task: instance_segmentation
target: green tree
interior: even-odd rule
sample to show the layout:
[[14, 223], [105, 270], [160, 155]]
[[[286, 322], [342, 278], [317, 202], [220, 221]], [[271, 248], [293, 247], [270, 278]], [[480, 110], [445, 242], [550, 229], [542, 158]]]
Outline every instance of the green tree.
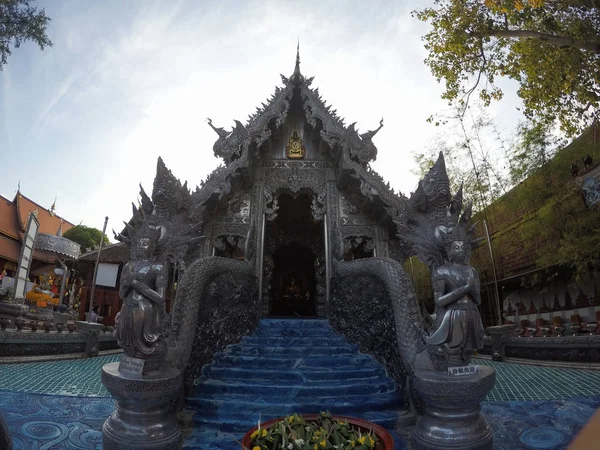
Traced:
[[520, 123], [517, 128], [517, 140], [516, 145], [512, 148], [509, 156], [510, 166], [510, 179], [512, 184], [516, 184], [526, 179], [550, 160], [562, 146], [566, 144], [564, 139], [553, 134], [549, 127], [541, 123]]
[[[63, 232], [63, 237], [67, 238], [77, 243], [81, 246], [81, 253], [86, 253], [98, 247], [103, 233], [100, 230], [82, 225], [78, 225], [71, 228], [64, 233]], [[111, 244], [105, 234], [104, 239], [104, 245]]]
[[432, 29], [423, 39], [429, 54], [425, 61], [438, 81], [445, 80], [444, 98], [452, 102], [457, 101], [463, 109], [468, 105], [471, 94], [477, 92], [486, 106], [493, 100], [500, 100], [504, 94], [495, 82], [498, 77], [507, 77], [519, 82], [518, 94], [524, 103], [524, 114], [527, 119], [548, 124], [558, 121], [562, 130], [571, 136], [581, 131], [592, 122], [600, 103], [600, 5], [596, 0], [435, 0], [433, 6], [412, 13], [419, 19], [431, 23]]
[[413, 156], [418, 169], [412, 171], [422, 179], [437, 159], [440, 151], [443, 153], [452, 193], [457, 192], [462, 183], [465, 198], [473, 202], [474, 210], [481, 210], [505, 193], [507, 187], [506, 172], [505, 168], [507, 151], [494, 123], [482, 108], [477, 108], [473, 114], [470, 106], [466, 115], [460, 114], [456, 110], [453, 116], [442, 121], [446, 128], [445, 132], [436, 136], [433, 142], [424, 153], [418, 153]]
[[45, 10], [30, 6], [31, 0], [0, 0], [0, 71], [7, 62], [8, 56], [11, 56], [11, 46], [18, 48], [23, 42], [30, 41], [36, 43], [42, 51], [47, 46], [52, 46], [52, 43], [46, 33], [47, 26], [51, 19], [45, 15]]

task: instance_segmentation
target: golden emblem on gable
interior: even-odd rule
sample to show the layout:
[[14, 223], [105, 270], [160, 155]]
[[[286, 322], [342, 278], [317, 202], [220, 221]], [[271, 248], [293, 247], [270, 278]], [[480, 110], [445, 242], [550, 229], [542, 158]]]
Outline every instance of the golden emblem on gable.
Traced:
[[304, 158], [306, 150], [298, 133], [297, 129], [294, 129], [288, 141], [286, 148], [286, 154], [288, 158], [293, 159], [297, 159]]

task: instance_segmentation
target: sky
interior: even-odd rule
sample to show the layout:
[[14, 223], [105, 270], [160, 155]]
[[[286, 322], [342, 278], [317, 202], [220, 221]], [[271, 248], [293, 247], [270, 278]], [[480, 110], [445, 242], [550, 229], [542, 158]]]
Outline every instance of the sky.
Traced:
[[[428, 1], [284, 0], [271, 1], [121, 0], [86, 1], [76, 0], [40, 0], [33, 4], [44, 8], [52, 20], [47, 31], [54, 45], [43, 52], [29, 42], [14, 50], [0, 76], [0, 194], [12, 200], [20, 183], [22, 194], [48, 209], [56, 199], [56, 213], [71, 222], [102, 229], [105, 215], [109, 217], [108, 230], [120, 230], [131, 215], [131, 202], [137, 202], [140, 182], [150, 194], [159, 155], [176, 176], [193, 188], [220, 163], [211, 150], [217, 136], [205, 121], [209, 116], [217, 126], [230, 128], [234, 119], [243, 121], [282, 84], [279, 74], [292, 75], [299, 40], [302, 74], [315, 77], [312, 85], [348, 124], [356, 121], [360, 132], [376, 128], [383, 116], [384, 127], [374, 139], [379, 154], [372, 166], [396, 189], [409, 196], [418, 184], [413, 156], [426, 150], [440, 130], [425, 121], [430, 115], [449, 109], [441, 98], [444, 86], [436, 81], [423, 61], [427, 55], [421, 39], [429, 27], [411, 16], [411, 10], [426, 6]], [[504, 99], [489, 110], [502, 134], [509, 135], [517, 125], [519, 100], [509, 86]]]

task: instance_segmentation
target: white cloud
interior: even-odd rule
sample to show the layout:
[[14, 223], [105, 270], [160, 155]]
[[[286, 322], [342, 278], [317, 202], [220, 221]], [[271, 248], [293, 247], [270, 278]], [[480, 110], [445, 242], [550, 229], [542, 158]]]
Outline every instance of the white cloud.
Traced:
[[[380, 152], [373, 167], [406, 195], [416, 187], [417, 179], [410, 172], [413, 152], [422, 151], [436, 130], [424, 120], [447, 105], [440, 100], [441, 89], [422, 62], [426, 55], [420, 39], [427, 26], [415, 20], [401, 3], [385, 3], [257, 1], [237, 4], [178, 1], [137, 4], [139, 10], [115, 17], [109, 2], [104, 13], [93, 8], [59, 20], [53, 53], [40, 60], [47, 70], [60, 62], [62, 75], [49, 86], [41, 103], [37, 129], [53, 136], [68, 154], [69, 164], [78, 167], [79, 176], [60, 178], [59, 213], [75, 223], [82, 222], [101, 228], [105, 214], [110, 216], [109, 228], [121, 229], [119, 224], [130, 217], [130, 203], [137, 200], [139, 181], [151, 192], [157, 158], [161, 155], [174, 174], [193, 187], [219, 164], [211, 152], [216, 136], [204, 121], [210, 116], [218, 126], [231, 127], [235, 118], [243, 122], [280, 84], [279, 73], [292, 74], [296, 44], [299, 37], [303, 74], [314, 77], [322, 95], [349, 123], [356, 122], [361, 131], [376, 128], [382, 115], [386, 124], [374, 140]], [[53, 193], [41, 191], [27, 194], [41, 203], [53, 200]], [[85, 129], [74, 145], [71, 139]], [[3, 80], [4, 91], [13, 89]]]

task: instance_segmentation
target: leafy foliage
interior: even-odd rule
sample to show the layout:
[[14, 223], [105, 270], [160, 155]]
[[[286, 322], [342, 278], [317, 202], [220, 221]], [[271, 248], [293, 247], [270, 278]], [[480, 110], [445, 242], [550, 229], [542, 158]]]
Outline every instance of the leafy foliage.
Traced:
[[52, 43], [46, 33], [47, 26], [51, 19], [46, 16], [44, 9], [38, 10], [38, 8], [30, 6], [31, 0], [0, 0], [0, 71], [7, 62], [8, 56], [11, 56], [11, 46], [18, 48], [23, 42], [32, 41], [38, 45], [42, 51], [47, 46], [52, 46]]
[[522, 181], [531, 175], [549, 161], [560, 147], [564, 146], [565, 140], [553, 134], [549, 127], [541, 123], [520, 123], [517, 129], [517, 142], [509, 155], [510, 167], [510, 179], [513, 185]]
[[438, 135], [425, 153], [416, 154], [414, 158], [417, 166], [416, 174], [422, 179], [437, 159], [440, 151], [444, 154], [446, 168], [450, 181], [451, 192], [457, 192], [462, 183], [466, 199], [473, 202], [474, 210], [481, 210], [505, 193], [508, 180], [504, 169], [507, 151], [504, 142], [500, 137], [493, 122], [481, 107], [472, 112], [473, 108], [469, 107], [465, 116], [460, 115], [457, 110], [452, 117], [444, 119], [444, 124], [449, 131]]
[[335, 449], [344, 450], [367, 450], [376, 449], [378, 439], [375, 433], [370, 430], [361, 429], [350, 424], [347, 420], [341, 421], [336, 419], [328, 412], [321, 412], [315, 420], [305, 420], [300, 414], [293, 414], [286, 417], [269, 428], [259, 428], [251, 434], [252, 441], [251, 450], [295, 449], [300, 450], [331, 450]]
[[[600, 125], [596, 124], [567, 147], [557, 152], [551, 160], [533, 173], [516, 187], [481, 213], [478, 218], [487, 218], [489, 223], [493, 250], [495, 256], [499, 279], [513, 276], [523, 272], [559, 264], [570, 266], [577, 280], [582, 281], [592, 270], [600, 270], [600, 210], [597, 206], [588, 209], [582, 196], [580, 181], [572, 177], [569, 166], [574, 163], [581, 165], [582, 159], [588, 155], [592, 156], [594, 161], [600, 160]], [[473, 255], [473, 262], [480, 272], [483, 281], [492, 279], [491, 264], [487, 248], [480, 247]]]
[[[81, 246], [81, 252], [84, 253], [88, 252], [98, 247], [103, 233], [100, 230], [82, 225], [78, 225], [71, 228], [63, 233], [63, 237], [71, 240], [77, 243]], [[111, 244], [105, 234], [104, 239], [104, 245]]]
[[504, 92], [496, 83], [497, 77], [508, 77], [520, 83], [518, 94], [523, 100], [525, 118], [548, 125], [558, 119], [562, 130], [571, 136], [581, 131], [591, 123], [600, 103], [600, 6], [593, 0], [434, 0], [434, 6], [412, 12], [419, 20], [431, 22], [432, 30], [423, 37], [429, 56], [425, 61], [438, 81], [444, 80], [446, 89], [442, 97], [452, 102], [457, 101], [463, 109], [468, 105], [471, 94], [477, 92], [485, 105], [502, 98]]

